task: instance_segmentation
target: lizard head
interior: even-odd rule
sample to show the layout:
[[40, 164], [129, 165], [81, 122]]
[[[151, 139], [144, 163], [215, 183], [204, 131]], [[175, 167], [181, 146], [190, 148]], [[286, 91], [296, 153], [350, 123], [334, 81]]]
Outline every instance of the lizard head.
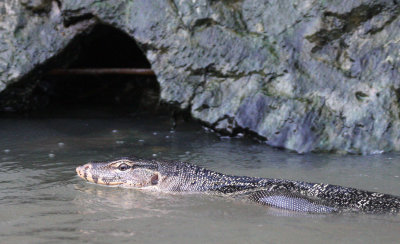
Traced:
[[90, 182], [107, 185], [117, 185], [126, 187], [141, 188], [157, 185], [159, 180], [158, 165], [155, 161], [148, 161], [124, 159], [117, 160], [108, 162], [91, 162], [76, 168], [78, 176]]

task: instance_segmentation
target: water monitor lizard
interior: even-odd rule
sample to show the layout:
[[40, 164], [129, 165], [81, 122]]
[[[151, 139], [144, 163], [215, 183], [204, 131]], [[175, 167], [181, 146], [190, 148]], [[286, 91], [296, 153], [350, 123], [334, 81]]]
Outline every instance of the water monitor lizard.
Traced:
[[354, 212], [375, 213], [400, 213], [400, 197], [396, 196], [334, 185], [287, 180], [228, 175], [212, 171], [190, 163], [132, 159], [120, 159], [115, 161], [90, 163], [76, 168], [77, 174], [82, 178], [93, 183], [159, 191], [166, 192], [203, 192], [226, 195], [233, 197], [239, 197], [271, 207], [298, 212], [317, 213]]

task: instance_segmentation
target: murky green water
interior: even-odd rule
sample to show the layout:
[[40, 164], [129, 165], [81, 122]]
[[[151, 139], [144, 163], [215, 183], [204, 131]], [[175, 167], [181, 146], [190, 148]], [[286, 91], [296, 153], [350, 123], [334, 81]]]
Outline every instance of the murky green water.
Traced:
[[300, 155], [270, 148], [246, 139], [221, 139], [214, 134], [208, 133], [195, 123], [179, 124], [175, 131], [171, 131], [169, 117], [157, 116], [136, 116], [128, 118], [69, 119], [67, 115], [63, 118], [45, 119], [0, 119], [0, 243], [161, 243], [400, 243], [400, 217], [376, 215], [335, 215], [321, 216], [311, 215], [283, 216], [258, 205], [213, 196], [199, 195], [172, 195], [141, 192], [135, 190], [108, 187], [86, 183], [75, 175], [75, 167], [91, 160], [104, 160], [133, 155], [147, 158], [151, 157], [194, 162], [208, 168], [230, 174], [301, 180], [336, 184], [400, 195], [400, 154], [389, 154], [369, 156]]

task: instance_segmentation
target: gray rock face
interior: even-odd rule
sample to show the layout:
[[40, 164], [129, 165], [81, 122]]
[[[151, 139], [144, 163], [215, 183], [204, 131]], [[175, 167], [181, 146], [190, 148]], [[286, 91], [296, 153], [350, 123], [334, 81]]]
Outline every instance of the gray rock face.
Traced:
[[45, 65], [47, 61], [62, 51], [75, 36], [89, 29], [97, 23], [105, 23], [125, 32], [135, 39], [144, 51], [156, 74], [164, 101], [178, 105], [181, 109], [190, 109], [192, 116], [218, 130], [228, 133], [235, 133], [243, 130], [252, 132], [264, 138], [267, 144], [300, 152], [321, 151], [345, 152], [369, 154], [400, 149], [400, 111], [399, 107], [400, 91], [400, 8], [397, 0], [350, 0], [346, 1], [282, 0], [198, 0], [194, 1], [156, 0], [96, 1], [6, 0], [0, 4], [0, 91], [22, 80]]

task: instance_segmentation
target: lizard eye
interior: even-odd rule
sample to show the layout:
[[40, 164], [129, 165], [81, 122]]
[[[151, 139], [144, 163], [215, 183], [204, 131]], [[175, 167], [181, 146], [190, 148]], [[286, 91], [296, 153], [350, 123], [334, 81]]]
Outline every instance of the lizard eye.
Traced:
[[129, 169], [130, 168], [132, 167], [124, 163], [123, 163], [119, 165], [118, 168], [120, 171], [124, 171]]

